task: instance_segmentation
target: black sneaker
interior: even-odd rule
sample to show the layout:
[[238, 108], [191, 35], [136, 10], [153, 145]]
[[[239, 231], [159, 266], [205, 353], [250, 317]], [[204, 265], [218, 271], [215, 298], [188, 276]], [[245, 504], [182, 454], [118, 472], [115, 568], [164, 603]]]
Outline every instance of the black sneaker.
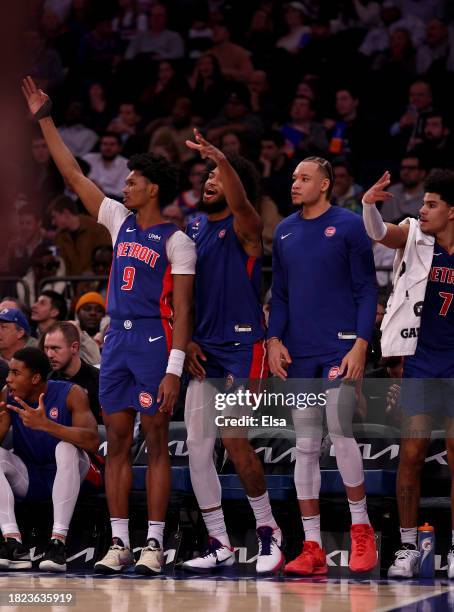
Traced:
[[50, 540], [50, 542], [42, 559], [39, 564], [39, 568], [41, 571], [54, 572], [65, 572], [67, 568], [66, 561], [66, 549], [65, 545], [60, 539], [55, 538]]
[[31, 569], [32, 565], [30, 557], [30, 552], [28, 548], [13, 538], [7, 538], [0, 546], [0, 570], [12, 569], [14, 570]]

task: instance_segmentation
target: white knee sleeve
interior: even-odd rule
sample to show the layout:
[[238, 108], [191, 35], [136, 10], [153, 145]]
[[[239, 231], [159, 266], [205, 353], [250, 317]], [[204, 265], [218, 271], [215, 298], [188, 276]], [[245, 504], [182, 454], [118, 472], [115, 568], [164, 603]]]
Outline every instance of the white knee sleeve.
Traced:
[[55, 451], [57, 470], [53, 486], [52, 495], [54, 514], [54, 527], [68, 529], [79, 493], [81, 483], [84, 479], [89, 469], [89, 459], [87, 454], [82, 450], [67, 442], [62, 441], [57, 444]]
[[29, 483], [27, 468], [22, 460], [12, 452], [0, 447], [0, 527], [3, 534], [8, 533], [17, 533], [19, 532], [14, 511], [15, 496], [21, 498], [25, 497], [28, 491]]
[[202, 510], [220, 506], [222, 495], [221, 486], [214, 462], [213, 454], [216, 440], [216, 431], [213, 426], [215, 417], [214, 410], [214, 405], [207, 405], [210, 394], [206, 383], [191, 379], [187, 390], [185, 406], [185, 422], [187, 430], [187, 445], [189, 453], [189, 462], [191, 483], [200, 508]]
[[292, 414], [296, 436], [296, 455], [294, 475], [295, 486], [298, 500], [317, 499], [319, 498], [321, 480], [319, 460], [322, 436], [322, 431], [323, 415], [320, 407], [319, 406], [309, 407], [304, 410], [293, 410]]

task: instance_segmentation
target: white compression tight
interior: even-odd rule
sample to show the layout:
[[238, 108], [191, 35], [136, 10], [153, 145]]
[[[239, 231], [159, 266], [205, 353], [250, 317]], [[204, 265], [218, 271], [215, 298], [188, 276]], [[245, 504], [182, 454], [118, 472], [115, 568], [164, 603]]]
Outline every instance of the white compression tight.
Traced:
[[[355, 391], [353, 387], [348, 385], [343, 385], [337, 389], [330, 389], [327, 394], [327, 401], [326, 410], [328, 431], [335, 450], [337, 463], [344, 485], [351, 487], [358, 486], [364, 482], [364, 475], [362, 457], [357, 443], [352, 434], [352, 423], [355, 406]], [[320, 407], [308, 407], [305, 411], [293, 410], [293, 417], [296, 435], [296, 457], [294, 477], [298, 500], [319, 499], [321, 481], [319, 459], [322, 434], [323, 415]]]
[[[81, 483], [84, 479], [90, 466], [88, 455], [82, 450], [69, 443], [61, 441], [57, 444], [55, 452], [57, 470], [53, 486], [52, 497], [54, 512], [54, 531], [61, 532], [68, 529], [72, 516], [79, 492]], [[14, 511], [14, 497], [25, 498], [29, 487], [29, 479], [26, 465], [17, 455], [0, 447], [0, 528], [3, 534], [8, 533], [19, 533]]]
[[187, 445], [189, 453], [189, 462], [191, 482], [200, 510], [215, 508], [221, 506], [222, 491], [213, 456], [216, 438], [216, 429], [214, 425], [214, 396], [215, 390], [211, 391], [207, 383], [196, 380], [191, 380], [187, 390], [185, 406], [185, 422], [187, 430]]

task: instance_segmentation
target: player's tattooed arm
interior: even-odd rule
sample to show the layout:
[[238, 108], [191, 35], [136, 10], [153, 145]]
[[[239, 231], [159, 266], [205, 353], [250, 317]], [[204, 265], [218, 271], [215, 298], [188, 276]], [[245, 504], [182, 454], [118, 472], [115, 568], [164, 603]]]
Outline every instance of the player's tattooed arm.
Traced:
[[63, 141], [49, 113], [41, 113], [42, 109], [49, 105], [49, 95], [37, 88], [31, 76], [22, 80], [22, 90], [30, 111], [38, 120], [51, 155], [65, 181], [77, 194], [90, 214], [97, 218], [100, 206], [105, 196], [95, 183], [85, 176], [73, 155]]

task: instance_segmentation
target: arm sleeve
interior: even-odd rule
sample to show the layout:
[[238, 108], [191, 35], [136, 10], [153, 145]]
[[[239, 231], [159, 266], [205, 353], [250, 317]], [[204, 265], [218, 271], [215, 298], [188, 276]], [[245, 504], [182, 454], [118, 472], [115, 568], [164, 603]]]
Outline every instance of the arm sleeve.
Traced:
[[[286, 329], [288, 320], [288, 301], [287, 278], [287, 273], [282, 264], [279, 249], [279, 243], [275, 237], [273, 241], [272, 272], [272, 295], [270, 305], [269, 327], [267, 336], [282, 338]], [[275, 236], [279, 233], [275, 231]]]
[[196, 260], [196, 245], [188, 236], [181, 231], [177, 231], [167, 240], [166, 249], [167, 256], [171, 264], [171, 270], [172, 274], [195, 274]]
[[98, 215], [98, 222], [106, 227], [111, 234], [113, 247], [115, 244], [118, 233], [125, 219], [131, 212], [119, 202], [106, 197], [105, 197], [101, 204]]
[[349, 249], [349, 259], [354, 299], [357, 307], [356, 326], [356, 336], [370, 342], [372, 337], [375, 321], [378, 292], [375, 267], [371, 242], [365, 230], [362, 220], [359, 217], [353, 226], [349, 235], [348, 245]]

